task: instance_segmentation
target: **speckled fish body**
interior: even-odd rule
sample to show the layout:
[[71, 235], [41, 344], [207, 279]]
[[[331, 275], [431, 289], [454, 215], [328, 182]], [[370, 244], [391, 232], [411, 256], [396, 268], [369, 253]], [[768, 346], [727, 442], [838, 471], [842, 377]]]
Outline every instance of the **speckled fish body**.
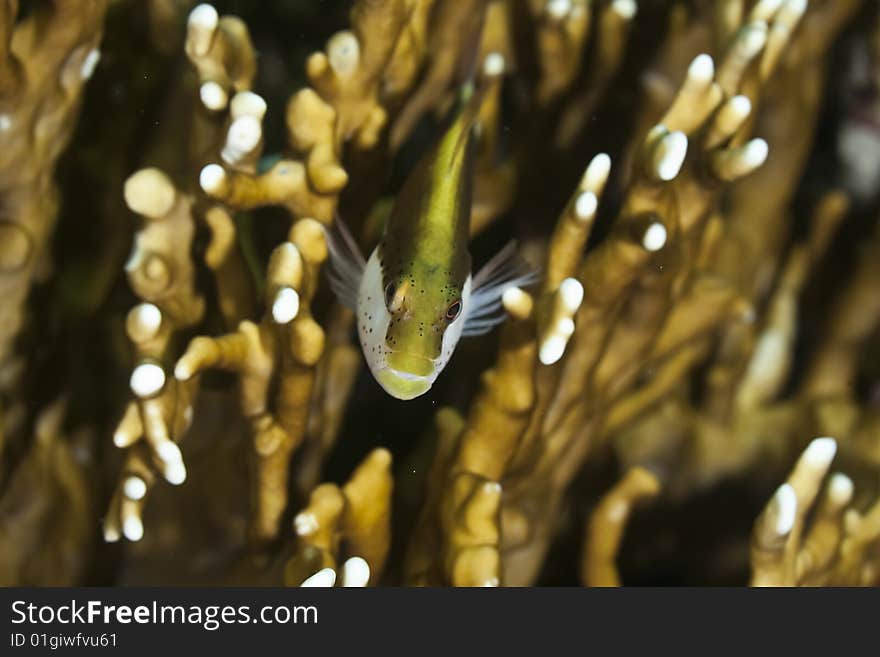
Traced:
[[468, 249], [471, 167], [470, 131], [461, 112], [442, 139], [418, 164], [401, 191], [381, 241], [368, 260], [358, 293], [357, 309], [359, 338], [370, 369], [383, 388], [398, 399], [410, 399], [426, 392], [449, 360], [461, 335], [470, 294], [471, 259]]
[[382, 387], [393, 397], [406, 400], [426, 393], [450, 359], [461, 336], [485, 333], [502, 320], [501, 296], [506, 286], [530, 283], [533, 275], [524, 275], [514, 263], [513, 248], [507, 249], [472, 279], [468, 247], [472, 176], [472, 128], [478, 102], [474, 100], [463, 104], [447, 131], [415, 167], [399, 194], [381, 240], [365, 263], [349, 235], [342, 241], [330, 238], [331, 261], [334, 271], [330, 277], [339, 298], [356, 311], [359, 340], [371, 372]]

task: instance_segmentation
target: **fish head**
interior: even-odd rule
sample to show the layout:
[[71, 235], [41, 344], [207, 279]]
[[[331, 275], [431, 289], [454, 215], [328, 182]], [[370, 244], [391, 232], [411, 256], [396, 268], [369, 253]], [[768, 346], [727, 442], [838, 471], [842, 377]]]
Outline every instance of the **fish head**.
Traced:
[[405, 400], [417, 397], [428, 391], [449, 360], [461, 336], [466, 308], [470, 294], [470, 277], [426, 258], [418, 261], [383, 263], [380, 244], [367, 262], [358, 295], [358, 329], [361, 345], [372, 373], [383, 388], [394, 397]]

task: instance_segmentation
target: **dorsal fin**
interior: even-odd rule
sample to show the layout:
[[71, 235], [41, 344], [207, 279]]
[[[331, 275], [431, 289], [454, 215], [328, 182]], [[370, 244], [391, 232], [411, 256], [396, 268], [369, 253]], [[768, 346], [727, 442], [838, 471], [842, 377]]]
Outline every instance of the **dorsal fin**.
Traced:
[[488, 82], [485, 78], [478, 84], [478, 74], [481, 62], [480, 56], [487, 2], [482, 2], [479, 7], [478, 15], [475, 20], [475, 24], [464, 45], [459, 63], [458, 80], [460, 90], [456, 114], [452, 128], [458, 123], [460, 128], [457, 141], [453, 151], [453, 160], [460, 156], [460, 152], [467, 145], [488, 87]]
[[452, 152], [452, 161], [464, 155], [463, 150], [468, 146], [472, 132], [479, 116], [481, 106], [490, 83], [485, 80], [480, 84], [470, 83], [462, 88], [460, 106], [454, 125], [459, 123], [457, 140]]

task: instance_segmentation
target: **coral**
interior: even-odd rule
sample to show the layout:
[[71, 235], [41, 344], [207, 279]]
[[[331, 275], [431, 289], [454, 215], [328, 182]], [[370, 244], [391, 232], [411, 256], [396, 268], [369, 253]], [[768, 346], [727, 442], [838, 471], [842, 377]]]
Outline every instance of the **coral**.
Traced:
[[634, 505], [642, 500], [650, 499], [658, 495], [660, 491], [658, 479], [645, 468], [635, 467], [628, 471], [620, 482], [601, 499], [589, 520], [581, 572], [582, 582], [587, 586], [603, 586], [607, 587], [620, 586], [620, 577], [615, 561], [619, 551], [626, 524]]
[[[314, 11], [304, 2], [236, 5], [242, 16], [183, 0], [87, 2], [76, 12], [52, 1], [17, 19], [17, 2], [0, 3], [5, 49], [0, 58], [0, 259], [0, 584], [213, 583], [302, 586], [704, 583], [800, 586], [880, 584], [878, 549], [880, 192], [851, 135], [869, 132], [878, 92], [877, 59], [878, 9], [856, 0], [776, 0], [646, 3], [629, 0], [341, 0]], [[478, 100], [468, 187], [474, 265], [512, 237], [537, 282], [503, 290], [496, 333], [465, 338], [429, 393], [408, 403], [391, 399], [369, 378], [354, 334], [353, 313], [334, 298], [324, 270], [345, 221], [362, 251], [371, 252], [415, 159], [444, 131], [469, 80]], [[84, 167], [102, 181], [87, 197], [96, 228], [85, 228], [76, 188]], [[84, 93], [104, 31], [114, 67]], [[112, 39], [130, 33], [147, 44], [143, 56], [120, 57]], [[86, 367], [57, 355], [85, 350]], [[81, 255], [90, 243], [98, 253], [91, 271]], [[118, 112], [117, 121], [100, 121], [102, 103]]]
[[[70, 140], [76, 124], [85, 84], [93, 74], [101, 56], [99, 48], [107, 5], [104, 0], [89, 0], [75, 8], [62, 2], [48, 3], [18, 21], [18, 2], [4, 2], [0, 14], [0, 139], [3, 154], [0, 158], [0, 194], [3, 200], [0, 221], [0, 293], [4, 300], [4, 310], [0, 319], [0, 390], [5, 406], [11, 407], [22, 369], [27, 366], [13, 344], [25, 321], [26, 301], [34, 281], [47, 278], [51, 269], [49, 245], [58, 213], [59, 192], [54, 175], [57, 162]], [[6, 432], [12, 434], [17, 428], [8, 417]]]
[[82, 444], [86, 442], [87, 436], [76, 436], [73, 443], [66, 440], [59, 427], [65, 412], [64, 402], [58, 402], [41, 413], [35, 428], [34, 444], [7, 483], [0, 506], [0, 547], [3, 557], [0, 579], [5, 585], [75, 585], [85, 576], [95, 541], [91, 527], [92, 508], [96, 501], [96, 491], [90, 477], [91, 473], [84, 463]]
[[293, 552], [284, 566], [284, 584], [298, 586], [310, 578], [311, 571], [335, 568], [343, 560], [340, 556], [342, 550], [352, 555], [343, 563], [346, 568], [353, 558], [365, 561], [368, 575], [377, 580], [381, 577], [390, 546], [391, 499], [393, 484], [391, 473], [391, 456], [385, 449], [377, 449], [368, 455], [342, 487], [327, 482], [312, 489], [307, 506], [295, 516], [293, 523], [297, 537]]
[[822, 487], [836, 450], [834, 439], [824, 437], [813, 440], [803, 453], [785, 483], [776, 492], [755, 524], [751, 551], [752, 573], [751, 584], [757, 586], [864, 586], [880, 584], [880, 502], [876, 501], [863, 514], [850, 506], [854, 488], [852, 480], [842, 473], [834, 473]]
[[[239, 373], [242, 412], [252, 425], [254, 450], [257, 460], [254, 535], [262, 540], [277, 536], [279, 519], [287, 500], [288, 464], [292, 451], [298, 447], [304, 438], [314, 378], [315, 366], [323, 351], [325, 339], [323, 331], [311, 316], [309, 305], [317, 285], [318, 269], [327, 256], [322, 229], [314, 219], [302, 219], [292, 226], [289, 240], [274, 250], [267, 270], [267, 292], [272, 302], [263, 321], [258, 325], [248, 320], [241, 321], [236, 332], [216, 338], [200, 337], [193, 339], [174, 367], [176, 381], [187, 382], [208, 368], [221, 368]], [[270, 387], [277, 391], [272, 403], [268, 400]]]

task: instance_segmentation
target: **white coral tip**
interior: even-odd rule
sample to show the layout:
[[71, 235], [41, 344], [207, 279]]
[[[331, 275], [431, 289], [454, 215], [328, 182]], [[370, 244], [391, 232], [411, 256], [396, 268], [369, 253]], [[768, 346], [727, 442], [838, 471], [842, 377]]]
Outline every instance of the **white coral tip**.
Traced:
[[144, 529], [141, 519], [135, 515], [131, 515], [124, 520], [123, 527], [123, 533], [128, 540], [135, 542], [139, 541], [143, 537]]
[[663, 151], [660, 160], [657, 164], [657, 174], [660, 179], [664, 181], [670, 181], [674, 179], [678, 176], [687, 154], [688, 146], [688, 138], [683, 132], [677, 131], [669, 134], [664, 137], [662, 147]]
[[198, 27], [202, 29], [212, 30], [218, 25], [219, 17], [217, 10], [211, 5], [207, 3], [202, 3], [195, 7], [190, 13], [188, 19], [188, 24], [194, 27]]
[[598, 200], [596, 196], [593, 192], [587, 191], [580, 194], [575, 201], [575, 214], [577, 218], [583, 221], [590, 219], [594, 216], [598, 205]]
[[555, 19], [560, 20], [566, 17], [572, 8], [572, 4], [571, 0], [549, 0], [546, 5], [546, 10], [549, 15]]
[[588, 189], [597, 189], [604, 185], [610, 173], [612, 162], [611, 157], [605, 153], [598, 153], [591, 161], [587, 168], [582, 185]]
[[230, 114], [233, 119], [237, 119], [244, 116], [250, 116], [259, 120], [263, 119], [267, 110], [267, 105], [265, 100], [259, 94], [246, 90], [235, 94], [230, 102]]
[[226, 177], [226, 172], [220, 165], [213, 163], [205, 166], [201, 171], [199, 177], [199, 182], [201, 187], [206, 193], [211, 194], [219, 193], [224, 185]]
[[566, 311], [572, 314], [578, 310], [583, 300], [584, 292], [583, 285], [576, 278], [566, 278], [560, 285], [559, 289], [560, 299]]
[[615, 12], [623, 18], [627, 20], [630, 20], [634, 18], [637, 12], [638, 7], [635, 0], [614, 0], [612, 3], [612, 7]]
[[830, 465], [836, 454], [837, 448], [837, 444], [835, 439], [831, 437], [820, 437], [814, 439], [808, 446], [804, 453], [805, 462], [812, 467], [816, 469], [822, 469], [826, 468]]
[[293, 320], [297, 316], [300, 306], [300, 299], [298, 294], [293, 288], [287, 287], [282, 287], [276, 294], [272, 307], [272, 312], [273, 320], [279, 324], [286, 324]]
[[145, 302], [137, 305], [134, 309], [134, 317], [145, 333], [153, 334], [159, 329], [162, 319], [162, 315], [160, 309], [154, 304]]
[[743, 157], [745, 165], [750, 169], [754, 169], [763, 165], [767, 158], [769, 153], [769, 148], [768, 144], [764, 139], [756, 138], [748, 142], [743, 152]]
[[653, 252], [659, 251], [665, 245], [667, 238], [667, 231], [664, 225], [658, 222], [654, 222], [648, 227], [643, 236], [642, 243], [643, 247], [648, 251]]
[[797, 507], [797, 498], [794, 489], [790, 484], [786, 483], [779, 487], [774, 495], [777, 508], [777, 512], [776, 525], [775, 529], [778, 535], [784, 536], [791, 532], [795, 522]]
[[714, 77], [715, 71], [714, 61], [710, 55], [703, 53], [695, 58], [690, 65], [688, 71], [688, 77], [693, 80], [708, 83]]
[[301, 587], [320, 587], [325, 588], [334, 586], [336, 579], [336, 572], [331, 568], [324, 568], [306, 579], [301, 585]]
[[829, 485], [829, 494], [833, 502], [839, 506], [849, 503], [853, 495], [854, 487], [852, 480], [846, 475], [842, 473], [836, 473], [830, 478]]
[[566, 339], [561, 335], [551, 335], [544, 340], [539, 351], [539, 359], [542, 364], [547, 365], [552, 365], [561, 359], [564, 353], [567, 343]]
[[222, 159], [231, 164], [235, 164], [257, 147], [262, 137], [262, 127], [259, 120], [252, 116], [247, 115], [234, 119], [229, 128], [225, 145], [221, 152]]
[[201, 85], [199, 92], [200, 98], [206, 108], [213, 111], [219, 111], [226, 107], [228, 100], [228, 95], [221, 85], [214, 81], [207, 81]]
[[751, 113], [752, 107], [752, 103], [748, 96], [742, 95], [737, 95], [730, 99], [729, 104], [730, 108], [739, 120], [744, 120]]
[[506, 67], [505, 57], [500, 52], [492, 52], [487, 54], [483, 63], [483, 73], [489, 77], [495, 77], [503, 74]]
[[187, 477], [187, 473], [185, 465], [182, 461], [173, 461], [167, 465], [164, 471], [164, 477], [169, 483], [176, 486], [184, 483]]
[[135, 395], [140, 398], [146, 398], [151, 397], [158, 393], [164, 386], [166, 377], [163, 368], [157, 364], [152, 362], [143, 362], [135, 367], [130, 378], [130, 388]]
[[174, 375], [177, 380], [182, 381], [187, 381], [192, 377], [193, 373], [189, 365], [182, 359], [176, 364], [174, 371]]
[[103, 531], [103, 535], [105, 542], [112, 543], [117, 542], [120, 538], [120, 534], [118, 529], [107, 524], [105, 518], [105, 522]]
[[147, 491], [147, 486], [145, 481], [141, 478], [137, 476], [131, 476], [125, 479], [123, 486], [123, 491], [126, 497], [135, 501], [143, 499]]
[[80, 73], [83, 80], [87, 80], [91, 78], [100, 60], [101, 56], [100, 50], [95, 48], [89, 51], [81, 64]]
[[177, 444], [170, 440], [164, 440], [158, 444], [157, 449], [156, 447], [157, 454], [161, 460], [167, 463], [182, 461], [182, 454]]
[[361, 557], [356, 556], [350, 558], [343, 563], [343, 577], [342, 579], [344, 587], [366, 587], [369, 581], [370, 575], [370, 568], [366, 560]]
[[298, 536], [307, 536], [318, 530], [318, 522], [316, 516], [310, 512], [300, 512], [294, 519], [294, 527]]
[[800, 18], [806, 11], [808, 7], [808, 0], [788, 0], [785, 7], [785, 11], [795, 18]]

